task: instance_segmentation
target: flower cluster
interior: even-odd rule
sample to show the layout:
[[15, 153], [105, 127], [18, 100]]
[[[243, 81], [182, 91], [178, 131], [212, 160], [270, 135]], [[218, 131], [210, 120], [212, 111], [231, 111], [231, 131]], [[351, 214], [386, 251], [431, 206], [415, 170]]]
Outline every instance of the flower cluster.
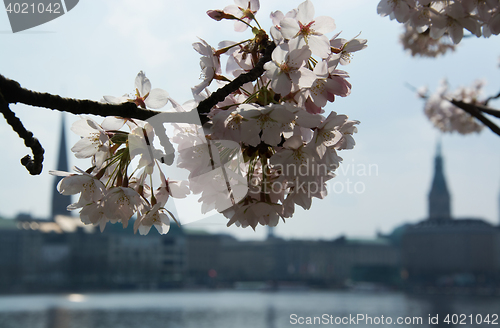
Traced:
[[[354, 52], [364, 49], [367, 41], [356, 37], [348, 40], [339, 37], [340, 32], [331, 37], [326, 36], [336, 28], [333, 17], [315, 16], [313, 4], [308, 0], [285, 14], [279, 11], [271, 13], [272, 25], [268, 34], [255, 19], [260, 5], [258, 0], [235, 0], [235, 4], [220, 10], [211, 10], [206, 13], [215, 20], [235, 20], [234, 30], [241, 33], [250, 28], [253, 37], [240, 42], [222, 41], [216, 49], [203, 40], [192, 45], [201, 56], [202, 81], [192, 89], [194, 100], [181, 105], [172, 100], [164, 90], [151, 88], [151, 84], [141, 71], [136, 79], [135, 96], [104, 97], [104, 101], [110, 103], [134, 102], [140, 108], [161, 108], [170, 102], [175, 113], [189, 115], [194, 112], [197, 119], [171, 123], [174, 131], [169, 139], [159, 117], [145, 122], [134, 119], [106, 118], [101, 125], [86, 117], [73, 125], [73, 130], [83, 138], [71, 149], [78, 158], [92, 158], [92, 166], [86, 171], [79, 170], [76, 174], [53, 172], [65, 176], [57, 188], [66, 195], [80, 194], [80, 200], [68, 209], [79, 209], [83, 223], [105, 226], [106, 222], [120, 222], [126, 227], [132, 215], [137, 214], [133, 229], [145, 235], [154, 224], [160, 233], [168, 232], [169, 217], [176, 220], [165, 204], [171, 198], [182, 198], [191, 193], [197, 196], [203, 213], [214, 210], [226, 216], [231, 224], [255, 228], [258, 224], [274, 226], [282, 219], [292, 217], [296, 204], [309, 210], [313, 198], [325, 198], [326, 182], [334, 177], [334, 172], [342, 160], [338, 151], [354, 148], [353, 135], [359, 122], [333, 112], [325, 113], [325, 106], [336, 98], [349, 96], [352, 86], [347, 80], [349, 74], [338, 66], [350, 64]], [[196, 112], [199, 103], [211, 94], [210, 87], [230, 84], [243, 74], [254, 71], [264, 57], [266, 49], [273, 49], [271, 59], [264, 64], [261, 76], [243, 85], [205, 113]], [[169, 181], [165, 164], [170, 165], [175, 162], [177, 167], [188, 171], [187, 181]], [[209, 122], [202, 127], [198, 115], [207, 115]], [[155, 173], [160, 179], [158, 185], [152, 186]], [[159, 139], [162, 147], [155, 149], [155, 140]], [[225, 62], [225, 75], [222, 68]]]
[[[51, 174], [64, 176], [57, 186], [59, 192], [64, 195], [80, 194], [78, 202], [68, 206], [68, 210], [80, 210], [80, 217], [83, 223], [97, 225], [103, 231], [107, 222], [115, 223], [120, 222], [125, 228], [133, 215], [137, 213], [137, 218], [134, 223], [134, 230], [146, 235], [153, 225], [163, 234], [168, 232], [170, 225], [170, 217], [175, 220], [174, 215], [164, 207], [170, 197], [183, 198], [189, 193], [186, 182], [169, 181], [160, 169], [161, 182], [155, 191], [148, 181], [155, 168], [159, 168], [159, 164], [169, 161], [169, 155], [159, 150], [150, 153], [147, 144], [154, 139], [154, 130], [148, 122], [117, 117], [108, 117], [100, 124], [89, 118], [84, 117], [72, 125], [71, 130], [82, 137], [71, 149], [77, 158], [91, 158], [92, 166], [85, 171], [75, 167], [76, 173], [50, 171]], [[120, 97], [105, 96], [103, 102], [110, 103], [134, 102], [140, 108], [161, 108], [166, 105], [169, 99], [167, 93], [161, 89], [151, 89], [151, 83], [142, 71], [137, 76], [135, 82], [135, 96], [131, 97], [127, 95]], [[134, 159], [137, 163], [136, 167], [131, 167]], [[121, 131], [126, 126], [129, 131]]]
[[419, 92], [421, 98], [427, 98], [424, 109], [426, 115], [433, 124], [436, 127], [443, 132], [457, 132], [461, 134], [478, 133], [485, 127], [477, 120], [468, 113], [452, 104], [450, 100], [462, 101], [469, 104], [476, 105], [481, 105], [485, 102], [478, 100], [482, 93], [483, 81], [475, 81], [471, 87], [460, 87], [453, 91], [448, 90], [449, 86], [446, 80], [442, 80], [438, 88], [435, 93], [428, 97], [426, 95], [426, 90], [424, 89]]
[[[351, 93], [351, 85], [347, 80], [349, 74], [338, 67], [350, 63], [354, 52], [365, 49], [367, 40], [355, 38], [348, 40], [341, 38], [336, 34], [330, 38], [326, 35], [336, 28], [334, 19], [327, 16], [315, 16], [314, 5], [308, 0], [285, 14], [280, 11], [271, 13], [272, 24], [270, 34], [276, 47], [272, 53], [271, 60], [264, 65], [265, 73], [254, 83], [248, 83], [212, 109], [209, 115], [213, 124], [209, 138], [213, 140], [232, 140], [242, 148], [243, 160], [233, 164], [244, 176], [248, 185], [248, 193], [237, 197], [228, 208], [216, 208], [229, 219], [228, 223], [255, 228], [258, 224], [275, 226], [281, 218], [292, 217], [296, 204], [309, 210], [313, 198], [324, 198], [326, 194], [326, 182], [334, 177], [334, 172], [342, 159], [337, 154], [339, 150], [354, 148], [352, 134], [356, 132], [358, 121], [349, 120], [347, 116], [332, 112], [324, 117], [324, 109], [328, 102], [333, 102], [336, 96], [345, 97]], [[219, 44], [219, 50], [212, 49], [211, 58], [223, 53], [227, 55], [226, 74], [236, 77], [254, 67], [263, 55], [258, 43], [268, 37], [254, 17], [259, 7], [257, 1], [244, 2], [235, 0], [240, 12], [228, 9], [208, 11], [209, 16], [217, 20], [228, 19], [236, 20], [235, 30], [240, 31], [243, 23], [251, 26], [256, 38], [239, 43], [226, 41]], [[221, 67], [216, 65], [212, 70], [220, 75]], [[231, 80], [230, 76], [216, 80], [221, 81]], [[214, 62], [205, 58], [201, 62]]]
[[405, 28], [404, 32], [401, 34], [400, 39], [404, 49], [410, 52], [412, 56], [435, 57], [446, 54], [446, 52], [455, 50], [456, 45], [451, 42], [448, 38], [443, 38], [435, 39], [431, 37], [428, 31], [422, 33], [418, 33], [416, 29], [406, 23], [404, 26]]
[[[411, 50], [412, 55], [430, 56], [434, 57], [439, 54], [443, 54], [448, 49], [453, 50], [455, 45], [461, 41], [464, 35], [464, 28], [477, 37], [487, 37], [500, 34], [500, 2], [496, 0], [451, 0], [447, 1], [433, 0], [380, 0], [377, 10], [380, 15], [389, 17], [405, 24], [405, 32], [402, 38], [404, 48]], [[446, 35], [450, 37], [452, 44], [441, 38]]]

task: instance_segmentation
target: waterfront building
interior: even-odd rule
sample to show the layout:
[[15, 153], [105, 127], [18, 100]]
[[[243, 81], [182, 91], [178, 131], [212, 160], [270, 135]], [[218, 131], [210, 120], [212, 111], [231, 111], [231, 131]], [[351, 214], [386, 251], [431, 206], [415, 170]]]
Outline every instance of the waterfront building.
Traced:
[[434, 174], [429, 195], [429, 214], [428, 218], [418, 223], [406, 226], [402, 235], [401, 246], [403, 275], [409, 285], [453, 286], [462, 285], [474, 286], [492, 284], [498, 282], [500, 266], [500, 232], [498, 228], [479, 218], [462, 218], [458, 219], [451, 216], [451, 199], [445, 178], [441, 146], [438, 145], [434, 163]]
[[445, 175], [443, 155], [439, 145], [434, 160], [434, 172], [429, 195], [428, 218], [414, 224], [404, 223], [388, 235], [379, 234], [376, 238], [362, 239], [343, 236], [326, 240], [286, 240], [276, 236], [273, 229], [269, 229], [267, 239], [260, 241], [240, 241], [228, 235], [186, 230], [172, 222], [169, 234], [158, 235], [153, 229], [146, 237], [133, 233], [133, 218], [127, 228], [108, 223], [103, 233], [91, 226], [86, 226], [76, 217], [57, 215], [48, 220], [34, 218], [29, 214], [21, 213], [13, 220], [0, 219], [0, 292], [75, 291], [176, 288], [181, 287], [234, 287], [265, 286], [271, 288], [310, 286], [322, 288], [351, 286], [359, 282], [367, 282], [392, 286], [400, 285], [401, 277], [407, 286], [496, 286], [500, 281], [500, 228], [478, 218], [455, 219], [451, 214], [451, 198]]

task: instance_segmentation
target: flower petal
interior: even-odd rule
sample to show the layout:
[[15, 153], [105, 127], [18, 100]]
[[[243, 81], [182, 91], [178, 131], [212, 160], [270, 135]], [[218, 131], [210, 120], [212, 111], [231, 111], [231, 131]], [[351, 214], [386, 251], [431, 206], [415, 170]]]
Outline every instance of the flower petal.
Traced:
[[326, 34], [331, 32], [335, 30], [336, 26], [334, 19], [328, 16], [319, 16], [314, 19], [315, 23], [312, 26], [315, 32], [323, 34]]
[[298, 24], [297, 20], [296, 20], [292, 18], [285, 18], [281, 20], [280, 24], [281, 28], [280, 30], [284, 38], [289, 39], [291, 39], [295, 37], [300, 30], [299, 24]]
[[313, 21], [315, 12], [314, 7], [311, 1], [309, 0], [304, 1], [306, 2], [301, 3], [298, 7], [297, 20], [301, 22], [301, 23], [305, 25], [312, 21]]
[[106, 103], [113, 104], [120, 104], [128, 101], [129, 100], [125, 97], [121, 97], [107, 96], [103, 96], [103, 98]]
[[141, 97], [142, 97], [149, 93], [151, 89], [151, 84], [150, 80], [146, 77], [144, 72], [140, 71], [136, 77], [135, 82], [135, 87], [139, 92]]
[[101, 125], [102, 128], [107, 131], [116, 130], [118, 130], [122, 128], [125, 123], [126, 120], [122, 118], [111, 116], [107, 116], [104, 120]]
[[331, 53], [331, 49], [330, 44], [328, 39], [325, 35], [321, 35], [319, 36], [315, 35], [308, 38], [308, 44], [313, 54], [314, 54], [322, 58], [327, 58], [330, 53]]
[[71, 151], [75, 153], [75, 157], [80, 158], [87, 158], [92, 156], [98, 151], [99, 145], [98, 143], [88, 138], [81, 138], [71, 149]]
[[154, 109], [158, 109], [164, 107], [167, 103], [169, 99], [169, 97], [168, 93], [164, 90], [159, 88], [154, 88], [156, 89], [151, 90], [148, 97], [146, 98], [145, 103], [147, 107]]
[[91, 119], [83, 118], [74, 122], [72, 125], [70, 129], [76, 134], [82, 137], [87, 137], [91, 135], [97, 131], [88, 124], [88, 122]]

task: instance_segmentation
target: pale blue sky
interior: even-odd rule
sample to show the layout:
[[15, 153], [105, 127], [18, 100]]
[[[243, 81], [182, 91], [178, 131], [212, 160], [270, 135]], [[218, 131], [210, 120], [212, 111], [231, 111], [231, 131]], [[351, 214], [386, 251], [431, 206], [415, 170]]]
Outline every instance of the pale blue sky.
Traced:
[[[276, 234], [291, 238], [332, 238], [342, 234], [353, 236], [373, 236], [377, 230], [387, 232], [403, 222], [414, 222], [426, 217], [427, 205], [426, 199], [432, 177], [433, 158], [439, 134], [423, 115], [423, 104], [404, 84], [419, 86], [426, 84], [433, 90], [441, 78], [447, 77], [451, 86], [469, 85], [477, 78], [487, 79], [486, 91], [488, 95], [500, 92], [498, 37], [483, 39], [470, 38], [463, 41], [454, 53], [435, 59], [413, 58], [403, 51], [399, 43], [400, 23], [376, 15], [376, 0], [322, 0], [313, 2], [317, 15], [329, 15], [335, 19], [338, 31], [347, 39], [362, 32], [361, 37], [368, 39], [368, 48], [355, 54], [352, 63], [343, 68], [351, 74], [352, 94], [346, 98], [339, 98], [326, 108], [361, 121], [354, 150], [340, 152], [346, 165], [332, 182], [338, 182], [336, 191], [349, 182], [364, 186], [364, 193], [333, 192], [324, 200], [314, 199], [311, 211], [297, 210], [294, 217], [278, 225]], [[180, 103], [191, 98], [190, 88], [200, 82], [199, 56], [190, 45], [201, 37], [213, 46], [222, 40], [242, 40], [250, 36], [250, 31], [239, 33], [233, 31], [231, 22], [214, 22], [204, 13], [210, 9], [223, 9], [231, 0], [176, 2], [161, 0], [109, 0], [105, 1], [81, 1], [72, 11], [51, 22], [24, 32], [12, 34], [6, 13], [0, 10], [0, 74], [18, 81], [26, 88], [77, 98], [98, 100], [104, 95], [121, 95], [132, 91], [134, 78], [143, 69], [155, 87], [163, 88]], [[0, 216], [11, 217], [20, 212], [28, 212], [37, 217], [48, 217], [52, 180], [47, 171], [55, 167], [61, 113], [18, 105], [12, 107], [28, 129], [33, 131], [47, 151], [42, 176], [32, 177], [18, 162], [28, 151], [7, 124], [0, 118], [0, 151], [3, 155], [0, 194]], [[500, 138], [486, 129], [481, 134], [472, 136], [446, 135], [442, 138], [445, 161], [445, 172], [452, 195], [452, 214], [457, 217], [480, 217], [495, 223], [499, 221], [500, 161]], [[266, 229], [225, 228], [225, 219], [218, 217], [197, 222], [191, 227], [231, 233], [243, 238], [262, 238]], [[267, 30], [270, 26], [269, 12], [276, 10], [287, 11], [299, 5], [300, 1], [262, 1], [257, 18]], [[69, 163], [87, 168], [89, 161], [78, 161], [72, 156]], [[358, 170], [371, 165], [372, 173], [361, 177]], [[70, 147], [79, 139], [68, 129]], [[69, 114], [66, 118], [68, 126], [78, 118]], [[490, 104], [500, 108], [499, 101]]]

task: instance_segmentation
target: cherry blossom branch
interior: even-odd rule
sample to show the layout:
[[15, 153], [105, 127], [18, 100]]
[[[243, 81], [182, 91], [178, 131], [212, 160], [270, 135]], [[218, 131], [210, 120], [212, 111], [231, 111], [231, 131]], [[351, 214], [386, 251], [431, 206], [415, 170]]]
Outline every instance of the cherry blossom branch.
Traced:
[[89, 100], [81, 100], [69, 98], [65, 98], [47, 93], [41, 93], [26, 89], [20, 86], [18, 82], [4, 77], [3, 75], [0, 75], [0, 90], [8, 103], [21, 103], [37, 107], [42, 107], [54, 110], [57, 110], [74, 114], [89, 114], [101, 116], [117, 116], [145, 120], [155, 115], [161, 113], [146, 109], [142, 109], [133, 103], [125, 103], [116, 105], [112, 104], [107, 104]]
[[494, 123], [482, 114], [481, 111], [486, 111], [483, 109], [487, 109], [489, 111], [493, 111], [497, 112], [497, 116], [499, 111], [495, 110], [482, 106], [478, 106], [466, 103], [462, 101], [454, 100], [449, 100], [452, 104], [460, 108], [479, 120], [485, 125], [490, 128], [490, 130], [500, 136], [500, 128]]
[[27, 155], [21, 159], [21, 163], [28, 170], [31, 175], [38, 175], [41, 173], [43, 166], [43, 158], [44, 150], [37, 138], [34, 138], [32, 132], [25, 129], [20, 119], [15, 116], [15, 113], [10, 110], [8, 103], [5, 99], [2, 93], [0, 91], [0, 110], [7, 122], [19, 136], [19, 137], [23, 139], [26, 146], [31, 148], [33, 155], [33, 159], [28, 155]]
[[[140, 108], [132, 102], [120, 104], [107, 104], [89, 100], [81, 100], [69, 98], [65, 98], [47, 93], [41, 93], [22, 88], [18, 82], [7, 78], [0, 74], [0, 90], [3, 94], [7, 103], [21, 103], [33, 106], [47, 108], [67, 112], [78, 115], [81, 114], [89, 114], [101, 116], [115, 116], [145, 120], [162, 113], [172, 117], [172, 122], [185, 123], [192, 123], [186, 120], [189, 116], [185, 113], [167, 113]], [[234, 92], [246, 83], [254, 81], [264, 73], [264, 64], [271, 60], [271, 54], [275, 47], [275, 43], [271, 42], [266, 46], [264, 55], [255, 66], [253, 69], [246, 73], [242, 74], [226, 85], [213, 93], [207, 98], [199, 103], [196, 109], [200, 117], [202, 125], [209, 120], [206, 116], [217, 103], [223, 101], [230, 93]]]
[[264, 54], [255, 67], [246, 73], [242, 74], [226, 85], [213, 93], [207, 98], [199, 103], [198, 107], [189, 112], [162, 112], [141, 108], [131, 102], [119, 104], [109, 104], [88, 100], [65, 98], [47, 93], [41, 93], [23, 88], [18, 82], [7, 78], [0, 74], [0, 108], [7, 121], [25, 142], [26, 146], [32, 149], [34, 156], [34, 161], [27, 155], [22, 159], [22, 163], [32, 175], [40, 174], [42, 170], [43, 155], [44, 151], [37, 139], [33, 138], [33, 134], [25, 129], [21, 122], [9, 108], [9, 103], [22, 103], [28, 105], [67, 112], [77, 115], [82, 114], [89, 114], [101, 116], [114, 116], [146, 120], [161, 113], [165, 122], [186, 123], [192, 123], [193, 114], [198, 114], [202, 125], [209, 121], [207, 115], [214, 106], [225, 99], [228, 95], [237, 90], [246, 83], [254, 81], [264, 73], [264, 64], [271, 60], [271, 54], [275, 47], [274, 42], [266, 42]]

